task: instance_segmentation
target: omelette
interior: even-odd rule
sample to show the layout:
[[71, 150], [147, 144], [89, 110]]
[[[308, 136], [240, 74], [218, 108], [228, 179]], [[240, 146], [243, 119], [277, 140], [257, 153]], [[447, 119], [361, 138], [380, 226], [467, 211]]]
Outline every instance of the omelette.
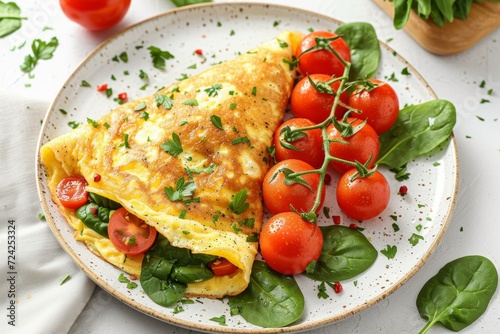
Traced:
[[238, 268], [232, 275], [214, 275], [206, 279], [188, 283], [183, 296], [201, 296], [216, 298], [241, 293], [248, 286], [252, 265], [258, 250], [258, 237], [263, 219], [263, 207], [261, 195], [262, 180], [269, 167], [267, 148], [271, 146], [273, 133], [282, 121], [292, 89], [295, 73], [290, 64], [295, 46], [300, 38], [296, 32], [283, 31], [273, 40], [223, 63], [215, 65], [200, 73], [161, 89], [152, 95], [125, 103], [93, 122], [83, 125], [43, 145], [40, 150], [40, 160], [47, 174], [47, 183], [55, 203], [75, 232], [74, 237], [85, 244], [94, 253], [125, 272], [140, 278], [145, 254], [126, 255], [116, 248], [110, 239], [83, 223], [74, 210], [62, 205], [55, 192], [60, 181], [69, 176], [85, 177], [87, 192], [121, 206], [156, 229], [160, 238], [176, 248], [186, 249], [193, 254], [200, 254], [228, 260]]

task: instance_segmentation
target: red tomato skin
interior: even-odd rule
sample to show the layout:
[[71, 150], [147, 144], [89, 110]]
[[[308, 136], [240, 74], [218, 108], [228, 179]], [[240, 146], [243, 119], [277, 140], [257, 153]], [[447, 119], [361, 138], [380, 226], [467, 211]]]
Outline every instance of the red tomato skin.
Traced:
[[304, 272], [305, 268], [313, 261], [318, 260], [323, 247], [323, 236], [321, 230], [316, 224], [305, 221], [297, 214], [292, 212], [284, 212], [271, 217], [264, 225], [260, 235], [260, 248], [263, 258], [270, 267], [281, 274], [290, 275], [298, 274]]
[[[116, 210], [110, 217], [108, 225], [108, 232], [109, 238], [115, 247], [121, 252], [130, 256], [141, 254], [147, 251], [155, 242], [157, 234], [157, 230], [143, 221], [143, 220], [132, 214], [122, 207]], [[123, 242], [123, 237], [129, 237], [134, 235], [135, 239], [134, 244], [127, 244]]]
[[96, 31], [109, 28], [119, 23], [123, 18], [127, 12], [130, 6], [131, 0], [59, 0], [60, 6], [64, 14], [71, 20], [79, 24], [89, 30]]
[[238, 268], [238, 267], [225, 258], [221, 258], [209, 263], [209, 267], [210, 267], [214, 274], [214, 275], [219, 276], [231, 275], [237, 272]]
[[78, 176], [68, 176], [59, 182], [56, 188], [56, 196], [60, 202], [65, 208], [72, 209], [77, 209], [82, 206], [86, 204], [88, 200], [88, 192], [85, 190], [88, 184], [84, 177]]
[[[311, 84], [308, 77], [304, 77], [296, 84], [292, 92], [290, 103], [291, 110], [295, 117], [310, 119], [314, 123], [318, 124], [324, 121], [330, 116], [335, 97], [325, 93], [319, 93]], [[309, 77], [315, 82], [327, 82], [331, 80], [331, 76], [324, 74], [313, 74]], [[343, 115], [347, 109], [338, 104], [335, 110], [335, 114]], [[347, 105], [348, 101], [348, 95], [345, 91], [340, 94], [340, 101]], [[336, 93], [340, 85], [340, 81], [336, 81], [330, 85]]]
[[305, 131], [308, 136], [299, 139], [291, 143], [290, 144], [296, 147], [299, 150], [294, 150], [286, 148], [281, 145], [280, 140], [283, 136], [279, 134], [284, 127], [288, 126], [293, 130], [299, 128], [313, 126], [316, 124], [306, 118], [293, 118], [284, 122], [277, 130], [274, 135], [273, 142], [276, 150], [275, 155], [276, 159], [278, 162], [289, 159], [296, 159], [304, 161], [308, 163], [315, 168], [319, 168], [322, 166], [325, 156], [323, 148], [323, 141], [321, 128]]
[[[272, 214], [276, 214], [290, 211], [290, 204], [300, 213], [309, 212], [313, 207], [315, 200], [320, 178], [318, 173], [311, 173], [302, 176], [305, 181], [310, 185], [312, 191], [303, 184], [295, 183], [291, 185], [284, 184], [284, 174], [278, 171], [283, 168], [287, 168], [297, 172], [305, 171], [315, 169], [310, 165], [303, 161], [295, 159], [289, 159], [280, 162], [273, 166], [264, 177], [262, 189], [264, 202], [267, 208]], [[325, 189], [323, 185], [320, 203], [315, 213], [318, 213], [324, 201], [325, 195]]]
[[[331, 38], [339, 35], [328, 31], [315, 31], [305, 36], [295, 51], [295, 56], [299, 61], [299, 70], [302, 75], [319, 73], [326, 74], [337, 77], [343, 76], [345, 67], [340, 60], [336, 57], [334, 53], [328, 50], [317, 50], [300, 55], [305, 51], [316, 45], [315, 37]], [[349, 45], [342, 38], [338, 38], [330, 43], [330, 44], [344, 60], [350, 62], [351, 58]]]
[[368, 124], [370, 124], [377, 133], [381, 134], [389, 130], [396, 120], [399, 113], [399, 100], [396, 92], [389, 84], [377, 79], [370, 79], [370, 81], [376, 84], [379, 84], [379, 86], [370, 91], [366, 90], [362, 90], [349, 96], [348, 105], [353, 108], [360, 110], [362, 114], [355, 114], [358, 119], [367, 119]]
[[[368, 166], [369, 168], [373, 166], [377, 160], [380, 149], [380, 143], [378, 135], [375, 131], [369, 124], [365, 124], [362, 129], [355, 134], [346, 138], [342, 137], [340, 133], [332, 123], [326, 129], [327, 135], [330, 140], [340, 140], [348, 143], [336, 142], [330, 142], [330, 154], [335, 157], [350, 161], [357, 161], [363, 164], [365, 164], [371, 156], [371, 160]], [[354, 167], [348, 164], [336, 161], [331, 161], [330, 164], [333, 168], [341, 173], [344, 173]], [[353, 127], [355, 127], [364, 121], [353, 118], [348, 118], [347, 122], [352, 122]]]
[[368, 177], [358, 178], [351, 182], [351, 177], [358, 171], [354, 168], [345, 173], [339, 180], [336, 191], [336, 196], [339, 207], [348, 217], [361, 221], [374, 218], [381, 214], [386, 208], [390, 200], [390, 187], [385, 177], [378, 171]]

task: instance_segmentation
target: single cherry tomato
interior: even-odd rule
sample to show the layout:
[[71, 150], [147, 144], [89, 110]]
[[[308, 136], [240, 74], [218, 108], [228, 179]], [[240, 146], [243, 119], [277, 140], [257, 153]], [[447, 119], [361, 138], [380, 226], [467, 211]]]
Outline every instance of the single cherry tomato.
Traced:
[[128, 94], [125, 92], [120, 93], [118, 95], [118, 99], [124, 102], [126, 102], [128, 99]]
[[148, 225], [145, 221], [130, 213], [124, 208], [118, 208], [110, 217], [108, 227], [108, 232], [109, 238], [115, 247], [121, 252], [128, 255], [136, 255], [144, 253], [152, 246], [156, 239], [157, 231], [153, 226]]
[[130, 6], [131, 0], [59, 0], [61, 8], [65, 15], [71, 20], [79, 24], [89, 30], [102, 30], [113, 26], [120, 22], [127, 12]]
[[[310, 52], [304, 53], [303, 52], [317, 45], [316, 38], [330, 39], [338, 36], [337, 34], [327, 31], [317, 31], [306, 35], [298, 46], [295, 52], [295, 56], [299, 61], [299, 70], [302, 75], [309, 75], [318, 73], [327, 74], [331, 76], [339, 77], [343, 76], [345, 67], [332, 51], [324, 49], [315, 50]], [[327, 44], [329, 44], [345, 61], [350, 62], [351, 58], [349, 45], [340, 37]]]
[[[335, 97], [336, 96], [326, 93], [320, 92], [311, 84], [311, 80], [317, 85], [327, 85], [323, 83], [329, 82], [332, 78], [331, 76], [324, 74], [313, 74], [308, 77], [302, 78], [295, 86], [292, 92], [290, 103], [290, 107], [293, 114], [297, 117], [306, 118], [318, 124], [324, 121], [330, 116]], [[346, 105], [348, 101], [348, 96], [346, 90], [340, 94], [340, 102]], [[335, 110], [335, 115], [343, 115], [347, 109], [339, 104]], [[340, 85], [340, 81], [334, 81], [329, 85], [336, 94]]]
[[368, 84], [358, 85], [353, 93], [349, 97], [348, 105], [353, 108], [361, 111], [361, 114], [356, 114], [356, 117], [360, 119], [367, 119], [368, 124], [372, 126], [379, 135], [389, 130], [396, 120], [399, 113], [399, 100], [396, 92], [389, 84], [376, 79], [370, 79]]
[[209, 262], [209, 266], [215, 275], [218, 276], [231, 275], [235, 273], [238, 269], [238, 267], [225, 258], [220, 258], [210, 263]]
[[303, 220], [301, 216], [293, 212], [284, 212], [271, 217], [264, 225], [261, 232], [259, 241], [261, 253], [264, 259], [269, 266], [276, 271], [282, 274], [290, 275], [302, 273], [311, 262], [317, 260], [321, 254], [323, 243], [323, 236], [321, 230], [316, 224]]
[[360, 221], [374, 218], [381, 214], [387, 207], [390, 199], [390, 187], [385, 177], [378, 170], [366, 177], [359, 177], [352, 179], [357, 170], [354, 168], [345, 173], [340, 179], [337, 186], [336, 195], [338, 205], [341, 210], [349, 217]]
[[[270, 212], [274, 214], [291, 211], [290, 205], [298, 212], [303, 213], [309, 212], [313, 208], [318, 190], [320, 178], [318, 173], [310, 173], [294, 177], [286, 176], [292, 173], [315, 170], [311, 165], [303, 161], [295, 159], [289, 159], [279, 162], [273, 166], [264, 177], [262, 188], [264, 201], [267, 208]], [[324, 201], [325, 189], [323, 185], [321, 192], [320, 204], [315, 212], [318, 213]]]
[[304, 161], [308, 163], [315, 168], [320, 168], [323, 163], [325, 156], [323, 148], [323, 142], [322, 131], [318, 128], [306, 131], [294, 132], [290, 131], [300, 128], [313, 126], [316, 124], [306, 118], [293, 118], [284, 122], [277, 130], [274, 135], [273, 142], [275, 149], [275, 157], [278, 162], [289, 159], [296, 159]]
[[84, 177], [78, 176], [70, 176], [65, 178], [59, 182], [56, 188], [56, 196], [63, 206], [69, 209], [76, 209], [86, 204], [88, 199], [88, 192], [85, 190], [88, 184]]
[[[346, 137], [342, 137], [341, 131], [336, 128], [333, 123], [326, 128], [327, 135], [329, 140], [333, 140], [330, 144], [330, 154], [334, 157], [353, 162], [357, 161], [364, 165], [371, 157], [371, 159], [367, 166], [369, 168], [373, 166], [378, 157], [380, 146], [378, 135], [369, 124], [365, 124], [362, 128], [353, 135]], [[344, 173], [354, 167], [352, 165], [334, 160], [329, 163], [333, 168], [342, 173]], [[346, 122], [355, 128], [361, 125], [364, 121], [353, 118], [347, 118]]]

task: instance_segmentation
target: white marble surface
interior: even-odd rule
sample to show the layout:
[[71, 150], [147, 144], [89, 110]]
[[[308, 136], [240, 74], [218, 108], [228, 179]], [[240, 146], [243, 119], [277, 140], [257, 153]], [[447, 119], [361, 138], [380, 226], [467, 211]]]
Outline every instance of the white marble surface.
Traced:
[[[500, 200], [500, 178], [497, 173], [500, 166], [500, 51], [500, 30], [495, 31], [471, 49], [459, 55], [442, 57], [431, 54], [422, 49], [404, 32], [395, 30], [390, 19], [369, 0], [352, 0], [348, 1], [332, 0], [270, 0], [257, 2], [269, 2], [307, 9], [334, 17], [344, 22], [365, 21], [372, 23], [382, 41], [390, 40], [389, 45], [410, 62], [424, 77], [440, 98], [450, 100], [457, 108], [458, 120], [454, 131], [460, 157], [460, 187], [455, 212], [448, 229], [441, 243], [420, 271], [397, 291], [373, 307], [329, 326], [308, 331], [312, 334], [329, 333], [417, 333], [426, 323], [419, 315], [415, 305], [416, 296], [422, 285], [446, 263], [461, 256], [474, 254], [486, 256], [499, 268], [500, 256], [500, 216], [498, 208]], [[112, 30], [100, 33], [89, 33], [66, 19], [60, 11], [56, 1], [32, 0], [18, 0], [24, 14], [30, 18], [16, 35], [0, 40], [0, 91], [16, 95], [23, 95], [35, 100], [51, 102], [66, 79], [87, 54], [108, 37], [127, 26], [174, 7], [169, 0], [134, 0], [130, 10], [123, 22]], [[92, 296], [72, 326], [65, 329], [70, 333], [167, 333], [186, 334], [195, 332], [170, 325], [137, 312], [96, 287]], [[11, 51], [11, 48], [34, 38], [49, 38], [54, 35], [59, 38], [60, 45], [53, 60], [37, 67], [35, 78], [29, 78], [18, 69], [26, 51]], [[484, 316], [462, 332], [471, 333], [497, 333], [500, 327], [500, 301], [496, 292]], [[429, 333], [446, 333], [451, 332], [440, 326], [436, 326]], [[29, 315], [24, 315], [19, 321], [29, 321]], [[486, 88], [479, 88], [482, 80], [486, 82]], [[493, 90], [492, 95], [487, 95], [488, 88]], [[52, 303], [59, 303], [55, 295]], [[480, 103], [483, 98], [491, 102]], [[7, 333], [14, 329], [9, 326]], [[53, 30], [43, 30], [47, 26]]]

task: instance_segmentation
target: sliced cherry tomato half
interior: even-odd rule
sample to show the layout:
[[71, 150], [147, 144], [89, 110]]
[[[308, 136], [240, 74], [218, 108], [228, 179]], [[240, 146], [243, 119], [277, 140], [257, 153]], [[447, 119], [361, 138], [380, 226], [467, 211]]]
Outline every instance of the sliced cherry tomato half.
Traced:
[[128, 255], [137, 255], [145, 252], [154, 244], [157, 234], [157, 230], [152, 226], [148, 225], [145, 221], [130, 213], [124, 208], [120, 208], [111, 215], [108, 226], [108, 232], [109, 238], [115, 247], [121, 252]]
[[209, 266], [215, 275], [218, 276], [231, 275], [235, 273], [238, 269], [238, 267], [225, 258], [220, 258], [210, 263]]
[[78, 176], [69, 176], [60, 181], [56, 188], [56, 195], [58, 199], [65, 208], [72, 209], [76, 209], [86, 204], [88, 199], [88, 193], [85, 189], [88, 184], [84, 177]]

